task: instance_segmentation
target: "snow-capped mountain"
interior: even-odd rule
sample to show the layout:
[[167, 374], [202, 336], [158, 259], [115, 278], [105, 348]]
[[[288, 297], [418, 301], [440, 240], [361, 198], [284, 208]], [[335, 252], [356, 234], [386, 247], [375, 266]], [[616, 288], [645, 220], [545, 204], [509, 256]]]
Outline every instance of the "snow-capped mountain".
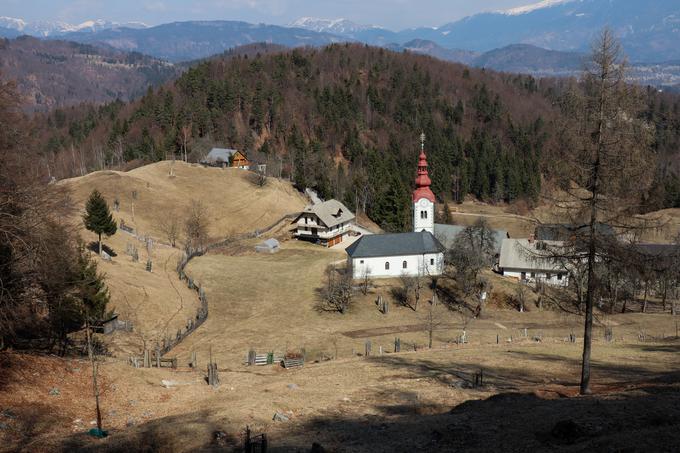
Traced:
[[129, 28], [147, 28], [147, 25], [140, 22], [119, 23], [100, 19], [94, 20], [90, 20], [77, 24], [71, 24], [59, 21], [41, 21], [27, 22], [20, 18], [0, 17], [0, 28], [12, 32], [13, 35], [24, 34], [39, 37], [49, 37], [62, 36], [69, 33], [80, 32], [95, 32], [108, 29], [124, 27]]
[[552, 50], [587, 52], [590, 43], [605, 26], [609, 26], [621, 39], [624, 49], [632, 60], [650, 62], [680, 59], [680, 0], [545, 0], [540, 2], [504, 11], [477, 14], [440, 27], [436, 30], [417, 29], [422, 38], [431, 40], [444, 47], [451, 48], [455, 47], [482, 52], [512, 44], [528, 44]]
[[536, 3], [530, 4], [501, 11], [499, 13], [507, 15], [519, 15], [529, 13], [540, 9], [547, 8], [561, 4], [570, 2], [576, 0], [544, 0]]
[[335, 19], [328, 19], [308, 17], [303, 17], [288, 24], [289, 27], [294, 28], [300, 28], [313, 31], [320, 32], [337, 34], [343, 36], [353, 35], [360, 32], [373, 28], [378, 28], [378, 27], [367, 25], [362, 25], [343, 18]]

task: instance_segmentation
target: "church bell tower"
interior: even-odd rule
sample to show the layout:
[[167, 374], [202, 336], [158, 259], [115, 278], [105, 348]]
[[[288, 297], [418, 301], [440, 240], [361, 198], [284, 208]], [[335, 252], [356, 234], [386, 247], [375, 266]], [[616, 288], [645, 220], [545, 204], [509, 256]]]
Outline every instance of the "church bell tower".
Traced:
[[434, 193], [430, 190], [431, 181], [428, 174], [428, 166], [426, 156], [424, 149], [425, 135], [424, 132], [421, 136], [421, 151], [419, 158], [416, 181], [416, 188], [413, 193], [413, 220], [414, 232], [427, 231], [434, 235], [434, 214], [435, 198]]

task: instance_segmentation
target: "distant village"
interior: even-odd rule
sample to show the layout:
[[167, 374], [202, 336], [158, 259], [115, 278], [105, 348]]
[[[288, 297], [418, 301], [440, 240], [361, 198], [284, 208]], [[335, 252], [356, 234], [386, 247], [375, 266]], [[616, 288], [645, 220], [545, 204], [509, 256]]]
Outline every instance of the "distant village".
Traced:
[[[403, 276], [439, 276], [444, 272], [445, 255], [454, 245], [456, 240], [466, 227], [435, 222], [435, 196], [431, 189], [423, 135], [412, 197], [413, 231], [404, 233], [375, 234], [358, 222], [354, 213], [338, 200], [322, 200], [310, 189], [307, 194], [312, 201], [293, 221], [292, 235], [295, 239], [314, 243], [324, 247], [345, 249], [347, 256], [347, 266], [353, 278], [393, 278]], [[568, 287], [573, 264], [568, 258], [574, 237], [585, 232], [587, 225], [556, 224], [538, 224], [530, 236], [513, 238], [505, 229], [489, 229], [494, 257], [492, 270], [497, 274], [525, 284], [544, 284], [556, 287]], [[201, 162], [204, 165], [223, 168], [236, 168], [266, 174], [266, 163], [249, 159], [244, 151], [225, 148], [213, 148]], [[667, 261], [677, 253], [677, 244], [635, 244], [634, 249], [647, 259], [652, 259], [658, 262]], [[596, 227], [598, 236], [617, 241], [615, 230], [609, 225], [598, 223]], [[280, 244], [273, 238], [258, 245], [257, 250], [273, 253], [279, 250]]]

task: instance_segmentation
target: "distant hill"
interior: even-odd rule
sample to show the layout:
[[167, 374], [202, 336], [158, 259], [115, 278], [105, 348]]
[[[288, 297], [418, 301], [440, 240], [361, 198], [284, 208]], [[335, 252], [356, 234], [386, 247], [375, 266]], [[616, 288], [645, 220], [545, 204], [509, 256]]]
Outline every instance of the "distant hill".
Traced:
[[620, 38], [627, 53], [633, 61], [652, 62], [672, 60], [680, 57], [680, 3], [676, 0], [576, 0], [552, 1], [548, 0], [524, 7], [501, 12], [477, 14], [433, 29], [423, 28], [402, 32], [400, 36], [417, 34], [420, 38], [431, 40], [444, 47], [458, 47], [481, 52], [514, 44], [530, 44], [540, 47], [554, 50], [587, 52], [591, 41], [604, 26], [610, 26]]
[[121, 23], [108, 21], [100, 19], [94, 20], [88, 20], [78, 24], [71, 24], [61, 21], [28, 21], [18, 18], [0, 16], [0, 37], [10, 38], [22, 35], [27, 35], [37, 37], [44, 37], [57, 38], [73, 32], [93, 32], [107, 29], [120, 27], [137, 28], [145, 28], [148, 26], [140, 22], [133, 22]]
[[[511, 202], [518, 199], [535, 199], [560, 152], [561, 96], [569, 85], [561, 80], [536, 81], [532, 76], [503, 74], [454, 64], [408, 52], [399, 52], [353, 44], [338, 44], [325, 47], [266, 52], [249, 56], [227, 55], [197, 64], [176, 80], [133, 102], [104, 111], [85, 108], [68, 111], [59, 125], [54, 114], [50, 126], [41, 131], [38, 147], [57, 160], [52, 165], [59, 177], [73, 174], [72, 148], [83, 154], [82, 164], [89, 168], [100, 168], [108, 162], [154, 161], [181, 154], [185, 143], [195, 161], [213, 146], [227, 146], [264, 156], [272, 173], [291, 178], [298, 188], [314, 187], [323, 198], [339, 198], [352, 209], [365, 205], [367, 214], [386, 230], [400, 230], [409, 224], [410, 197], [420, 132], [426, 132], [433, 190], [439, 199], [461, 200], [469, 193], [482, 200]], [[645, 115], [658, 129], [656, 148], [671, 167], [678, 157], [680, 98], [646, 89]], [[520, 54], [535, 51], [519, 48]], [[99, 147], [104, 156], [92, 152]], [[506, 61], [498, 56], [493, 61]]]
[[145, 93], [149, 86], [157, 85], [178, 76], [181, 72], [180, 68], [168, 63], [136, 53], [131, 53], [65, 41], [43, 40], [25, 36], [12, 40], [0, 39], [0, 77], [6, 80], [16, 80], [26, 111], [42, 111], [57, 107], [69, 106], [85, 102], [99, 103], [108, 102], [118, 99], [127, 101]]
[[447, 49], [442, 47], [431, 41], [420, 39], [416, 39], [405, 43], [399, 47], [405, 50], [428, 55], [447, 61], [456, 62], [470, 65], [473, 64], [480, 55], [480, 53], [476, 52], [458, 49]]
[[291, 28], [279, 26], [232, 21], [192, 21], [190, 22], [177, 22], [143, 29], [121, 28], [108, 29], [95, 32], [68, 33], [68, 39], [84, 43], [102, 45], [125, 51], [134, 51], [175, 62], [194, 60], [221, 53], [228, 49], [248, 44], [262, 42], [282, 45], [290, 47], [305, 46], [320, 46], [348, 39], [328, 33], [322, 33], [299, 28]]
[[[401, 51], [405, 50], [430, 56], [448, 61], [463, 63], [472, 66], [506, 72], [522, 74], [527, 74], [538, 77], [577, 77], [582, 73], [588, 54], [577, 52], [569, 52], [549, 50], [526, 44], [516, 44], [482, 53], [453, 49], [445, 49], [432, 41], [424, 40], [414, 40], [402, 45], [393, 44], [386, 47], [394, 51]], [[680, 60], [660, 63], [629, 63], [629, 80], [635, 83], [654, 86], [665, 90], [674, 91], [680, 90]]]
[[419, 27], [396, 31], [356, 24], [334, 27], [336, 20], [302, 20], [295, 23], [299, 26], [330, 32], [343, 37], [374, 45], [382, 46], [393, 43], [403, 46], [414, 39], [431, 41], [446, 49], [465, 49], [476, 52], [484, 52], [514, 44], [528, 44], [551, 50], [587, 52], [591, 41], [604, 26], [610, 26], [621, 39], [626, 51], [633, 61], [644, 62], [661, 62], [680, 58], [680, 2], [672, 0], [544, 0], [536, 3], [504, 11], [481, 13], [435, 27]]

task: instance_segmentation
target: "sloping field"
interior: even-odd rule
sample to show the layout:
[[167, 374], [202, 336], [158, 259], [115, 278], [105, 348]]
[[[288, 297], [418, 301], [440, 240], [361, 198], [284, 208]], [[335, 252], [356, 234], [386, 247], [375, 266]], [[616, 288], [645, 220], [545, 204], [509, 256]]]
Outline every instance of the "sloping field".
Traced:
[[[117, 221], [122, 220], [137, 232], [136, 236], [119, 229], [113, 237], [104, 239], [104, 243], [118, 255], [110, 262], [100, 260], [100, 270], [106, 274], [107, 283], [111, 291], [112, 307], [120, 315], [120, 319], [132, 321], [135, 327], [134, 335], [115, 334], [114, 351], [129, 353], [141, 351], [144, 343], [151, 347], [164, 337], [172, 336], [194, 316], [198, 307], [197, 295], [178, 280], [175, 270], [182, 251], [156, 241], [149, 256], [143, 237], [148, 235], [162, 242], [168, 242], [160, 227], [161, 222], [172, 217], [178, 218], [180, 230], [183, 226], [184, 214], [192, 200], [200, 200], [208, 211], [211, 238], [222, 238], [232, 233], [243, 232], [266, 227], [288, 213], [302, 210], [306, 201], [287, 183], [272, 179], [263, 187], [257, 187], [248, 180], [248, 172], [240, 170], [209, 168], [176, 162], [174, 166], [174, 177], [169, 176], [172, 162], [160, 162], [135, 169], [129, 172], [102, 171], [58, 182], [69, 188], [76, 208], [73, 221], [87, 242], [96, 240], [96, 235], [83, 229], [80, 217], [84, 211], [85, 201], [93, 189], [99, 190], [107, 200], [111, 209], [115, 200], [119, 200], [120, 210], [113, 213]], [[140, 261], [134, 262], [125, 252], [131, 246], [137, 247]], [[152, 259], [152, 272], [146, 272], [146, 261]], [[178, 248], [183, 241], [180, 234]]]
[[78, 204], [83, 204], [92, 190], [96, 188], [105, 196], [111, 206], [116, 198], [120, 203], [120, 210], [115, 216], [141, 233], [163, 239], [163, 233], [160, 225], [163, 220], [173, 217], [183, 220], [192, 200], [200, 200], [207, 209], [210, 222], [209, 234], [214, 238], [221, 238], [233, 233], [244, 232], [268, 226], [286, 214], [301, 211], [306, 204], [305, 199], [288, 183], [270, 177], [265, 187], [259, 187], [249, 181], [250, 173], [239, 169], [210, 168], [178, 162], [174, 162], [174, 177], [169, 176], [173, 162], [164, 161], [135, 169], [129, 172], [105, 171], [95, 172], [82, 177], [61, 181], [73, 191], [73, 197]]

